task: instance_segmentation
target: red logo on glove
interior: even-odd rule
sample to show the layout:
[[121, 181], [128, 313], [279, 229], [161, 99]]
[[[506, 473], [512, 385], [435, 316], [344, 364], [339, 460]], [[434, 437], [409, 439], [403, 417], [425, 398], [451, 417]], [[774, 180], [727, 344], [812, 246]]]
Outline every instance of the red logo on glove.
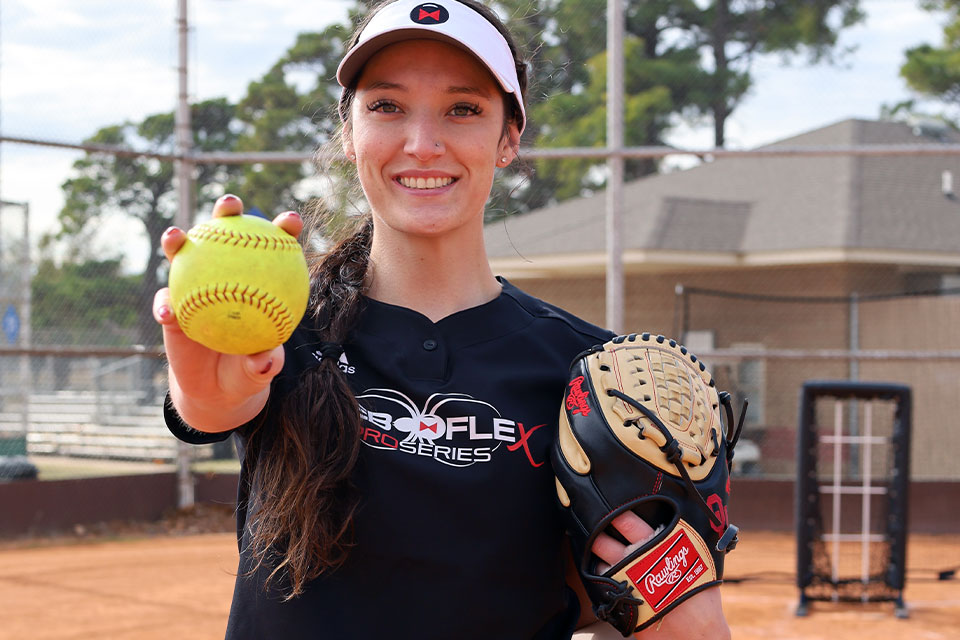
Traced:
[[721, 536], [727, 527], [729, 521], [727, 510], [721, 498], [718, 494], [714, 493], [709, 496], [706, 500], [706, 504], [716, 515], [720, 521], [720, 525], [711, 519], [709, 524], [711, 528]]
[[691, 587], [707, 569], [705, 564], [684, 531], [681, 530], [651, 550], [638, 562], [626, 571], [627, 575], [639, 592], [641, 597], [648, 603], [655, 612], [660, 612]]
[[587, 403], [587, 397], [590, 393], [581, 389], [584, 381], [584, 376], [580, 376], [569, 382], [570, 391], [565, 402], [566, 408], [573, 413], [581, 415], [585, 417], [589, 415], [590, 411], [590, 407]]

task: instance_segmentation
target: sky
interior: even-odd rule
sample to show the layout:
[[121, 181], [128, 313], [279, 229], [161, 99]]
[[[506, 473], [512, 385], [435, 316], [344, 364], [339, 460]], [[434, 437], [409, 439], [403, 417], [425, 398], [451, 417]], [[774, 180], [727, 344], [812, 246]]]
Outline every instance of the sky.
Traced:
[[[82, 0], [4, 0], [0, 9], [0, 129], [5, 135], [78, 142], [105, 126], [174, 109], [177, 92], [177, 0]], [[852, 117], [876, 119], [883, 104], [891, 104], [913, 97], [898, 74], [905, 49], [926, 42], [937, 45], [942, 37], [942, 16], [921, 11], [916, 0], [863, 0], [866, 22], [843, 33], [841, 46], [854, 48], [841, 64], [810, 67], [798, 61], [786, 66], [777, 58], [759, 59], [754, 66], [754, 87], [727, 123], [727, 147], [750, 148]], [[345, 16], [347, 3], [335, 0], [190, 0], [190, 96], [193, 101], [222, 96], [235, 100], [285, 52], [300, 32], [317, 30]], [[30, 203], [32, 238], [56, 230], [56, 217], [64, 202], [60, 186], [71, 174], [71, 166], [81, 153], [7, 143], [0, 146], [0, 194], [3, 200]], [[124, 251], [129, 256], [128, 269], [135, 271], [147, 248], [137, 225], [115, 218], [97, 246], [106, 254]], [[677, 146], [702, 150], [712, 147], [712, 125], [708, 122], [679, 125], [666, 141]], [[9, 228], [9, 223], [0, 218], [0, 228]]]

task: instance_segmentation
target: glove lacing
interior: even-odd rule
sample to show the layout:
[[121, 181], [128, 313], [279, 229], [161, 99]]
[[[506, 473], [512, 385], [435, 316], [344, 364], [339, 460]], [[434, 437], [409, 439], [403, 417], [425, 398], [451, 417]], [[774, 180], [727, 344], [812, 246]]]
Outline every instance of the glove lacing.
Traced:
[[[607, 388], [607, 394], [618, 398], [636, 408], [656, 426], [665, 437], [666, 442], [660, 449], [665, 455], [668, 461], [676, 467], [684, 482], [689, 495], [696, 498], [696, 502], [712, 522], [722, 529], [724, 524], [717, 514], [707, 505], [700, 493], [696, 488], [683, 463], [681, 446], [679, 442], [662, 422], [657, 415], [641, 403], [617, 389]], [[736, 544], [738, 529], [732, 525], [728, 525], [717, 547], [718, 551], [732, 550]], [[728, 422], [732, 424], [732, 412], [729, 394], [724, 393], [720, 399], [728, 416]], [[733, 444], [728, 439], [728, 445], [732, 447], [738, 438], [743, 424], [744, 411], [741, 415], [738, 427], [733, 437]]]
[[610, 588], [606, 589], [604, 594], [607, 599], [603, 604], [595, 606], [595, 613], [600, 620], [607, 621], [616, 617], [616, 610], [623, 605], [635, 607], [645, 604], [643, 600], [633, 596], [631, 586], [625, 581], [618, 581], [616, 589]]

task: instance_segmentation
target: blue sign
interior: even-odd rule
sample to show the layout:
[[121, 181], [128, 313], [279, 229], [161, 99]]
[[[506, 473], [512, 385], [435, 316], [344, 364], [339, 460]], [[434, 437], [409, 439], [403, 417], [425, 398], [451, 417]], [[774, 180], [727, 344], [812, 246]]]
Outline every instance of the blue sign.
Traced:
[[9, 305], [3, 316], [2, 321], [3, 330], [7, 338], [9, 344], [16, 344], [19, 335], [20, 325], [19, 315], [13, 305]]

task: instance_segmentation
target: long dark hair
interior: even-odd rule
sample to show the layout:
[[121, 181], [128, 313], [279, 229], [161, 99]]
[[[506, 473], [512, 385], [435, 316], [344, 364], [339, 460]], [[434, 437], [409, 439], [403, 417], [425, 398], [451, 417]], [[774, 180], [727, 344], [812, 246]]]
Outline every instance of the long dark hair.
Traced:
[[[359, 406], [335, 357], [323, 357], [318, 366], [304, 373], [296, 388], [280, 400], [271, 399], [267, 412], [278, 417], [272, 429], [265, 429], [266, 421], [251, 431], [245, 462], [250, 472], [251, 498], [250, 550], [256, 567], [269, 567], [267, 586], [277, 577], [283, 577], [287, 599], [302, 594], [306, 582], [343, 564], [352, 542], [352, 524], [360, 497], [350, 478], [360, 450], [361, 428]], [[317, 343], [343, 344], [362, 311], [363, 297], [369, 283], [368, 268], [373, 229], [370, 213], [354, 217], [352, 225], [339, 225], [337, 243], [321, 255], [310, 256], [311, 296], [308, 311], [314, 320]], [[522, 93], [527, 87], [526, 63], [522, 59], [511, 35], [493, 11], [475, 0], [456, 0], [480, 13], [504, 36], [514, 56]], [[319, 204], [316, 210], [304, 213], [306, 238], [318, 231], [330, 238], [331, 222], [344, 219]], [[350, 129], [349, 116], [356, 86], [345, 88], [338, 106], [344, 128]], [[332, 148], [339, 146], [340, 136], [335, 136], [317, 155], [321, 176], [331, 169]], [[505, 99], [505, 125], [518, 121], [521, 115], [513, 100]], [[377, 5], [355, 31], [346, 49], [352, 48], [371, 16], [393, 0]]]

